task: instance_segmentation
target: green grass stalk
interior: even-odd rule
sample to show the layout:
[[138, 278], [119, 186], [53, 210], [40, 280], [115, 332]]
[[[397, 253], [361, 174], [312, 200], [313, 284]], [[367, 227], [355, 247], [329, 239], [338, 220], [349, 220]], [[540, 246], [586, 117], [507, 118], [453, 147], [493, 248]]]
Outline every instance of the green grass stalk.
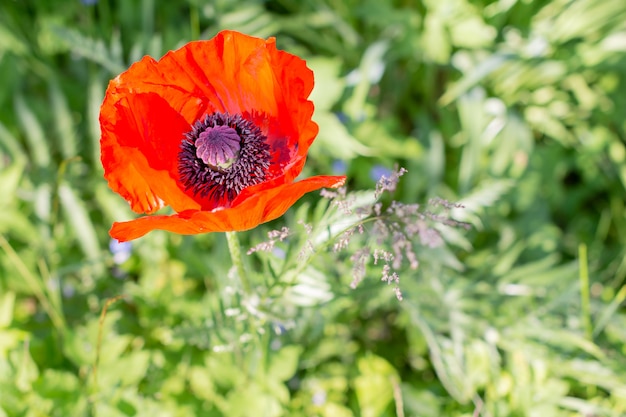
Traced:
[[584, 243], [581, 243], [578, 250], [579, 254], [579, 275], [581, 290], [581, 311], [583, 327], [585, 332], [585, 335], [588, 340], [593, 340], [593, 332], [591, 320], [590, 301], [590, 292], [588, 268], [587, 247]]

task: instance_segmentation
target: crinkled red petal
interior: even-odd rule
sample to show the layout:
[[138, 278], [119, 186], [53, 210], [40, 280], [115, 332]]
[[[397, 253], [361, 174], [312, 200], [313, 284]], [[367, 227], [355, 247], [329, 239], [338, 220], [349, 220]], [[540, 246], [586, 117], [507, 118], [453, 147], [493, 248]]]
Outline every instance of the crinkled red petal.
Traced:
[[126, 222], [114, 223], [110, 233], [112, 237], [120, 241], [126, 241], [138, 238], [153, 230], [159, 229], [182, 234], [195, 234], [211, 232], [240, 231], [253, 228], [260, 224], [276, 219], [282, 215], [300, 198], [306, 193], [321, 188], [336, 188], [344, 185], [346, 177], [341, 176], [315, 176], [293, 183], [285, 184], [250, 195], [236, 206], [227, 209], [212, 211], [206, 211], [190, 210], [170, 216], [147, 216]]
[[190, 129], [189, 124], [158, 95], [153, 93], [142, 93], [138, 94], [125, 94], [103, 104], [103, 114], [108, 115], [102, 117], [101, 158], [109, 186], [130, 202], [133, 210], [140, 213], [151, 213], [161, 208], [164, 202], [177, 211], [201, 208], [199, 204], [190, 196], [185, 194], [177, 180], [177, 157], [184, 133]]

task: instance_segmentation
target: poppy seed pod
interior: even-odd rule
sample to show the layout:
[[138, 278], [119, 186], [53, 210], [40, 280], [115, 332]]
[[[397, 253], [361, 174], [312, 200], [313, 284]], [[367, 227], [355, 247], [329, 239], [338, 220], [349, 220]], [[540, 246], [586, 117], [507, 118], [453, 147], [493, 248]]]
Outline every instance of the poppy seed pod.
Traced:
[[109, 83], [100, 113], [101, 139], [101, 156], [106, 178], [111, 189], [126, 199], [135, 212], [149, 214], [169, 205], [176, 213], [172, 215], [149, 215], [125, 222], [115, 222], [109, 234], [118, 241], [127, 241], [140, 237], [156, 228], [182, 234], [245, 230], [279, 217], [305, 193], [325, 187], [337, 188], [345, 182], [345, 176], [316, 176], [294, 182], [304, 166], [308, 150], [318, 132], [318, 125], [312, 121], [313, 103], [307, 99], [313, 87], [313, 74], [302, 59], [276, 48], [274, 39], [263, 40], [232, 31], [223, 31], [211, 40], [192, 42], [175, 51], [170, 51], [158, 61], [146, 56]]

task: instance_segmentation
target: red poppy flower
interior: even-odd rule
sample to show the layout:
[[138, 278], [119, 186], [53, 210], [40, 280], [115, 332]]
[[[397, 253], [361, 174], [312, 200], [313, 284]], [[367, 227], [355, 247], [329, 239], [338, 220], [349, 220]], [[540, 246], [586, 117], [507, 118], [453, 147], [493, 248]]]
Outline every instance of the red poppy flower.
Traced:
[[100, 112], [102, 163], [109, 186], [127, 200], [134, 212], [150, 214], [165, 206], [170, 206], [177, 214], [147, 216], [126, 222], [114, 223], [110, 235], [120, 241], [135, 239], [156, 228], [183, 234], [245, 230], [279, 217], [305, 193], [325, 187], [340, 187], [346, 179], [341, 176], [317, 176], [294, 182], [304, 166], [308, 149], [318, 132], [318, 126], [311, 119], [314, 105], [307, 99], [313, 87], [313, 74], [301, 58], [276, 49], [275, 38], [265, 40], [230, 31], [222, 31], [212, 40], [192, 42], [175, 51], [171, 51], [157, 61], [147, 56], [110, 82]]

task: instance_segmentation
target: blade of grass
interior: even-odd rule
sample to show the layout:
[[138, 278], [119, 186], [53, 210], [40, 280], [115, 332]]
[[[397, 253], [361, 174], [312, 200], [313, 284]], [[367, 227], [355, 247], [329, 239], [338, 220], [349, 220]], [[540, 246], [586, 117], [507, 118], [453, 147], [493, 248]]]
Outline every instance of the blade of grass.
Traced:
[[67, 159], [77, 155], [77, 138], [72, 115], [69, 107], [68, 102], [59, 85], [56, 81], [51, 80], [49, 84], [49, 89], [50, 103], [54, 116], [56, 132], [58, 136], [58, 143], [60, 151], [64, 159]]
[[0, 122], [0, 148], [4, 149], [12, 158], [14, 160], [23, 158], [25, 153], [17, 139], [5, 126], [5, 125]]
[[58, 192], [62, 207], [67, 219], [73, 229], [78, 242], [87, 258], [92, 261], [98, 260], [100, 253], [100, 249], [95, 229], [89, 217], [88, 211], [83, 202], [75, 194], [68, 184], [62, 183], [59, 187]]
[[62, 334], [65, 332], [65, 322], [61, 312], [57, 310], [47, 297], [42, 284], [28, 268], [24, 263], [8, 241], [0, 234], [0, 248], [2, 248], [15, 268], [31, 289], [44, 310], [50, 318], [51, 321], [56, 329]]
[[46, 168], [50, 166], [51, 160], [50, 156], [51, 154], [45, 135], [44, 130], [33, 112], [26, 103], [22, 95], [18, 93], [15, 97], [15, 108], [19, 122], [23, 130], [30, 149], [30, 153], [35, 164], [41, 168]]
[[86, 113], [87, 111], [87, 120], [90, 143], [90, 151], [92, 162], [93, 169], [101, 170], [100, 157], [100, 130], [99, 117], [100, 107], [104, 97], [105, 87], [102, 82], [98, 77], [94, 76], [89, 81], [87, 97], [88, 95], [88, 99]]
[[593, 332], [591, 320], [590, 303], [590, 294], [588, 270], [587, 247], [584, 243], [581, 243], [578, 248], [579, 256], [579, 273], [581, 296], [581, 317], [586, 338], [591, 341], [593, 340]]
[[596, 324], [593, 330], [592, 337], [597, 337], [605, 328], [611, 319], [619, 309], [622, 304], [626, 299], [626, 285], [623, 285], [617, 293], [614, 298], [611, 302], [604, 310], [598, 319]]
[[93, 384], [97, 391], [98, 383], [98, 364], [99, 364], [102, 341], [103, 326], [106, 315], [109, 308], [112, 304], [118, 301], [124, 297], [124, 295], [119, 295], [112, 298], [107, 299], [102, 309], [99, 320], [96, 353], [93, 366]]

